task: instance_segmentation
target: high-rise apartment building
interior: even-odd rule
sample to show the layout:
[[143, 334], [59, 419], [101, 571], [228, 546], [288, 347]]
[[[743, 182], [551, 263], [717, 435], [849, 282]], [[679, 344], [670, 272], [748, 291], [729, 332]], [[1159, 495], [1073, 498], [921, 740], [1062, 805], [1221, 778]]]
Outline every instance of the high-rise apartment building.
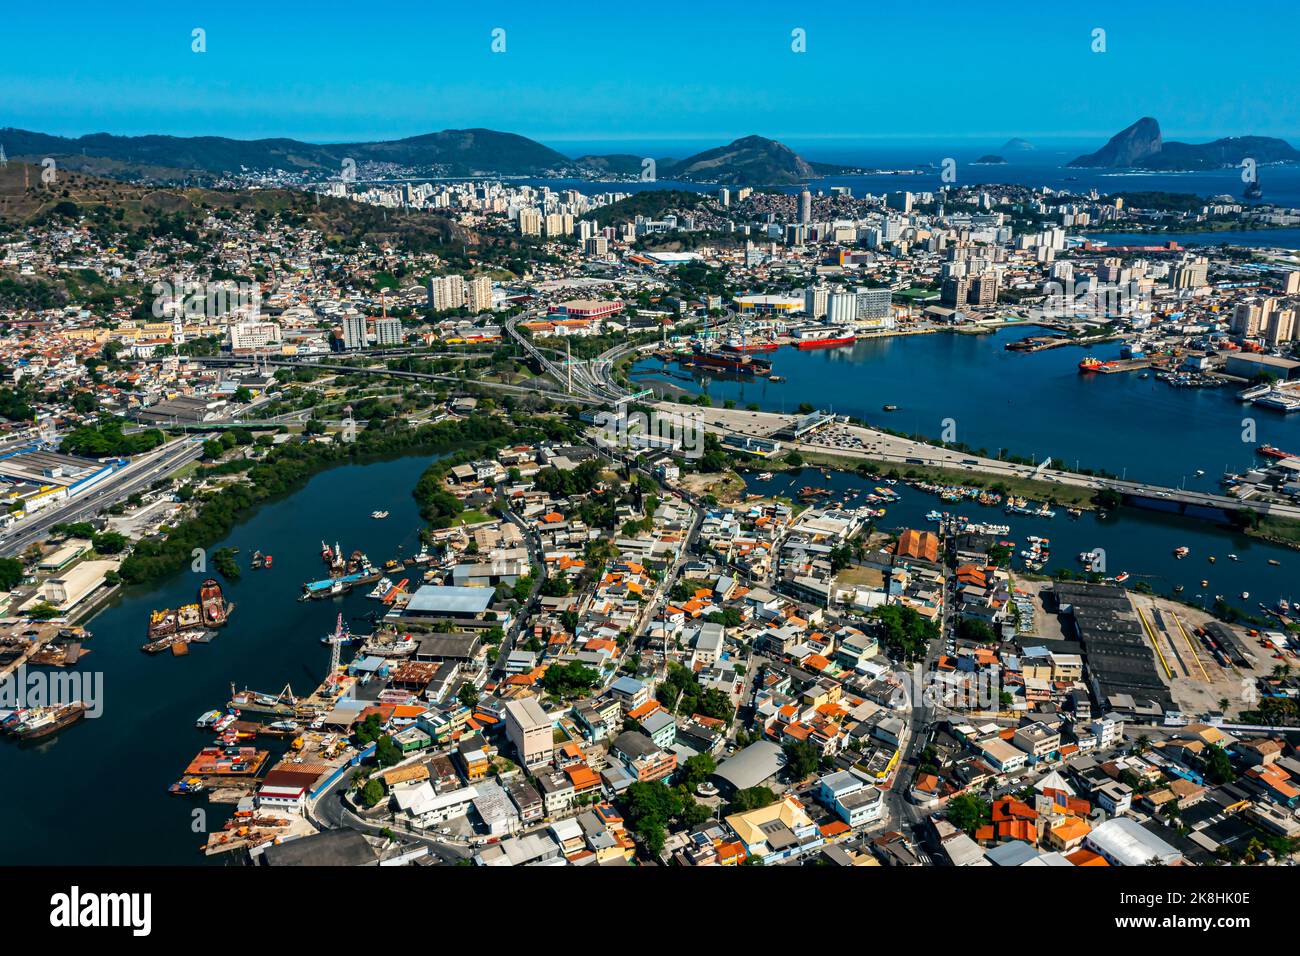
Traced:
[[368, 338], [366, 316], [359, 314], [349, 314], [344, 316], [342, 326], [344, 347], [348, 350], [357, 350], [366, 348]]
[[375, 320], [376, 346], [381, 347], [401, 346], [404, 339], [401, 320], [394, 317], [380, 317]]
[[486, 276], [480, 276], [469, 281], [466, 285], [467, 304], [470, 311], [476, 313], [491, 310], [493, 302], [491, 280]]
[[541, 236], [542, 220], [540, 211], [534, 208], [524, 208], [519, 211], [518, 221], [520, 234], [527, 236]]

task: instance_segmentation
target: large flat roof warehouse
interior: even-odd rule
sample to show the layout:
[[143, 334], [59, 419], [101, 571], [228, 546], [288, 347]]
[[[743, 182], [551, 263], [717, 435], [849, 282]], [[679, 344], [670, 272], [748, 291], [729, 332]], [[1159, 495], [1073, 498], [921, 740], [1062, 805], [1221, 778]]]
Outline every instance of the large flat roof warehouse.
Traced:
[[72, 486], [107, 467], [96, 460], [42, 450], [31, 450], [18, 452], [0, 459], [0, 479], [42, 485]]
[[419, 588], [411, 598], [405, 610], [407, 616], [427, 616], [476, 617], [486, 612], [495, 594], [494, 589], [488, 588], [424, 585]]

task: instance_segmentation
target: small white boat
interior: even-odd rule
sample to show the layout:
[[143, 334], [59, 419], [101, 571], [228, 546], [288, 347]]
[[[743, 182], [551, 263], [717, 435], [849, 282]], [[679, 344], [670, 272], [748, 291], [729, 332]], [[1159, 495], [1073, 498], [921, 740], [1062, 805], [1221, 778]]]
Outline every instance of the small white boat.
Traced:
[[371, 517], [375, 519], [381, 519], [389, 517], [390, 512], [386, 510], [376, 510], [371, 513]]
[[1245, 600], [1249, 598], [1249, 592], [1243, 591], [1241, 594], [1241, 600]]

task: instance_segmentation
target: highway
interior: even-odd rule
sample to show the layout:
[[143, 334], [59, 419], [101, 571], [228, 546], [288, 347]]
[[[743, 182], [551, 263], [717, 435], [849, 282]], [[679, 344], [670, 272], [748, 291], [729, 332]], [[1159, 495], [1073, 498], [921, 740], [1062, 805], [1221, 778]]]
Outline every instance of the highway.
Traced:
[[[454, 375], [395, 370], [384, 367], [351, 366], [342, 364], [283, 359], [225, 356], [194, 356], [189, 361], [216, 367], [227, 367], [241, 365], [264, 365], [280, 367], [307, 367], [344, 374], [376, 375], [408, 380], [440, 382], [462, 386], [473, 385], [523, 395], [540, 395], [548, 393], [535, 387], [474, 379], [467, 379]], [[606, 400], [579, 395], [564, 396], [568, 400], [583, 403], [602, 403]], [[363, 353], [356, 353], [357, 358], [370, 357]], [[554, 397], [563, 397], [557, 392]]]
[[50, 528], [57, 524], [74, 522], [88, 519], [201, 457], [203, 442], [183, 437], [138, 457], [128, 465], [105, 478], [89, 490], [57, 505], [49, 506], [0, 534], [0, 556], [17, 556], [32, 544], [44, 539]]

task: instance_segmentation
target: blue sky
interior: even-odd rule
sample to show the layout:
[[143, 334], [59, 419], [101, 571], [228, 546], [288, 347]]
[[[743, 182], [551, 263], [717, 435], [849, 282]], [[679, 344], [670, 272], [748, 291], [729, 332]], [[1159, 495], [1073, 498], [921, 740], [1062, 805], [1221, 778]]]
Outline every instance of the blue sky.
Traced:
[[[57, 4], [10, 4], [0, 36], [0, 124], [76, 136], [89, 132], [288, 136], [317, 142], [393, 138], [450, 127], [486, 126], [548, 141], [727, 140], [750, 132], [803, 143], [822, 138], [921, 140], [1032, 138], [1103, 139], [1144, 114], [1157, 117], [1167, 138], [1197, 139], [1251, 133], [1300, 139], [1300, 97], [1290, 72], [1300, 6], [1267, 0], [1245, 9], [1194, 0], [1174, 4], [1090, 2], [1086, 4], [869, 0], [805, 12], [788, 2], [579, 4], [560, 0], [544, 3], [338, 2], [334, 0], [197, 3], [64, 0]], [[191, 52], [191, 30], [206, 29], [207, 53]], [[791, 30], [806, 30], [807, 53], [791, 52]], [[1106, 53], [1091, 52], [1093, 28], [1106, 30]], [[505, 29], [506, 53], [491, 52], [491, 31]]]

